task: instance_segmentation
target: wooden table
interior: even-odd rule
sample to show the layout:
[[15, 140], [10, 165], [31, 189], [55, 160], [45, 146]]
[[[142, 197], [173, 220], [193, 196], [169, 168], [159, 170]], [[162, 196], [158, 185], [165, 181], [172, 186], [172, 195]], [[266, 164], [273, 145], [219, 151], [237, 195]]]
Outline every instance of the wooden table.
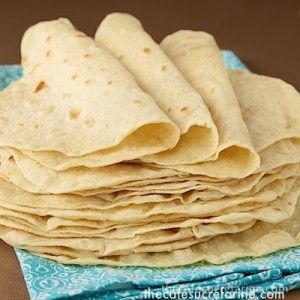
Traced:
[[[300, 89], [300, 1], [295, 0], [277, 1], [255, 0], [233, 1], [219, 0], [197, 1], [156, 0], [140, 1], [136, 0], [106, 1], [93, 0], [77, 1], [35, 1], [31, 0], [23, 1], [8, 1], [0, 0], [0, 64], [6, 64], [19, 63], [19, 51], [21, 38], [26, 28], [38, 21], [57, 18], [61, 16], [69, 18], [80, 29], [91, 35], [95, 32], [96, 28], [101, 20], [107, 13], [115, 11], [128, 12], [138, 17], [143, 23], [146, 29], [158, 42], [166, 35], [180, 29], [190, 29], [207, 31], [213, 34], [221, 48], [233, 50], [245, 63], [254, 72], [282, 78]], [[21, 272], [13, 250], [2, 242], [0, 242], [0, 299], [27, 300], [28, 296]], [[292, 300], [300, 299], [300, 290], [288, 294], [285, 299]]]

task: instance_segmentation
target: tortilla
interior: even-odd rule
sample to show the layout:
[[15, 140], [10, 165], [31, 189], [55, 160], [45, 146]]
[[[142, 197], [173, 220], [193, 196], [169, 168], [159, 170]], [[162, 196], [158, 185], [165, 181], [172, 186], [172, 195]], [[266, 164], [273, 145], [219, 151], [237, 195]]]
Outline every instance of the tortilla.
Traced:
[[[43, 257], [52, 259], [62, 263], [72, 264], [93, 265], [97, 264], [118, 265], [169, 267], [179, 265], [184, 265], [202, 261], [209, 262], [215, 264], [220, 264], [242, 257], [255, 257], [271, 253], [286, 248], [300, 245], [300, 226], [299, 221], [300, 205], [297, 205], [295, 212], [291, 218], [277, 224], [270, 224], [263, 222], [259, 222], [247, 230], [240, 233], [220, 235], [205, 242], [201, 242], [186, 248], [166, 252], [150, 253], [141, 253], [126, 255], [118, 255], [106, 257], [102, 257], [97, 253], [86, 251], [77, 251], [71, 248], [49, 247], [34, 248], [27, 247], [27, 249]], [[298, 181], [293, 190], [285, 195], [285, 200], [291, 199], [296, 200], [300, 194], [300, 186]], [[8, 242], [12, 242], [10, 237], [19, 234], [11, 230], [3, 229], [0, 234]], [[69, 255], [65, 253], [69, 251]]]
[[189, 82], [202, 96], [211, 113], [218, 130], [219, 136], [219, 145], [216, 154], [212, 159], [217, 159], [216, 161], [188, 166], [182, 166], [179, 168], [190, 172], [215, 177], [235, 177], [242, 178], [254, 172], [259, 167], [259, 159], [253, 146], [236, 97], [218, 47], [213, 37], [205, 32], [198, 32], [181, 30], [166, 37], [161, 43], [162, 48], [183, 74]]
[[[201, 74], [197, 74], [197, 81], [203, 81], [203, 86], [211, 92], [212, 87], [218, 91], [215, 96], [208, 95], [196, 86], [183, 71], [184, 76], [203, 98], [211, 113], [218, 130], [219, 138], [219, 145], [212, 154], [201, 159], [180, 160], [174, 161], [157, 159], [157, 155], [142, 158], [143, 161], [166, 165], [194, 164], [207, 160], [215, 160], [221, 151], [228, 148], [229, 155], [214, 162], [213, 166], [204, 164], [202, 174], [214, 177], [243, 177], [254, 171], [259, 166], [259, 158], [252, 145], [249, 134], [241, 115], [240, 110], [217, 47], [210, 45], [210, 53], [200, 53], [202, 60], [193, 61], [193, 68], [203, 70]], [[96, 33], [95, 40], [110, 51], [117, 57], [121, 57], [121, 61], [134, 75], [143, 88], [153, 96], [159, 104], [168, 100], [166, 108], [170, 110], [169, 117], [171, 112], [178, 111], [179, 107], [184, 107], [189, 112], [191, 107], [183, 102], [186, 97], [182, 94], [183, 88], [178, 88], [181, 93], [177, 92], [177, 78], [182, 76], [176, 68], [176, 75], [174, 75], [175, 70], [172, 64], [160, 48], [143, 29], [141, 23], [135, 18], [127, 14], [114, 13], [107, 16], [100, 25]], [[193, 150], [188, 143], [182, 147], [185, 155], [194, 158]], [[181, 97], [179, 106], [178, 101], [174, 101], [171, 94], [175, 93]], [[235, 162], [230, 162], [231, 166], [228, 170], [228, 161], [233, 153]], [[213, 52], [213, 61], [208, 61], [206, 57]], [[168, 71], [162, 75], [161, 66], [166, 66]], [[215, 65], [219, 65], [213, 74], [211, 72]], [[214, 110], [215, 103], [218, 103], [218, 111]], [[226, 170], [224, 175], [217, 169]], [[166, 151], [164, 158], [171, 156]], [[145, 49], [149, 49], [145, 54]], [[176, 60], [172, 62], [177, 64]], [[210, 77], [214, 78], [213, 82]]]
[[[224, 224], [220, 223], [200, 224], [197, 219], [189, 219], [183, 222], [158, 223], [158, 222], [142, 224], [138, 224], [133, 226], [116, 224], [111, 226], [100, 226], [99, 222], [93, 222], [82, 219], [77, 221], [62, 219], [47, 217], [43, 218], [38, 216], [14, 211], [0, 207], [0, 224], [4, 226], [23, 231], [43, 237], [50, 238], [67, 238], [90, 237], [95, 238], [99, 237], [109, 239], [123, 239], [132, 238], [138, 235], [140, 236], [146, 233], [163, 232], [163, 233], [168, 232], [171, 234], [175, 233], [183, 228], [191, 228], [194, 235], [198, 238], [203, 238], [209, 236], [214, 236], [218, 234], [241, 231], [249, 228], [254, 225], [255, 221], [239, 224]], [[51, 220], [53, 229], [49, 227], [49, 220]], [[53, 226], [55, 221], [55, 229]]]
[[0, 238], [12, 245], [64, 263], [163, 266], [171, 266], [204, 261], [222, 263], [243, 256], [257, 256], [300, 244], [299, 206], [297, 200], [300, 194], [300, 118], [297, 113], [300, 107], [299, 94], [294, 88], [280, 80], [247, 72], [227, 72], [213, 37], [201, 32], [181, 31], [166, 38], [162, 43], [163, 51], [144, 30], [138, 20], [126, 14], [111, 14], [103, 21], [96, 34], [98, 44], [74, 28], [67, 19], [39, 23], [28, 30], [22, 41], [23, 77], [1, 92], [0, 139]]
[[158, 178], [169, 176], [179, 175], [180, 172], [168, 169], [159, 169], [149, 166], [144, 166], [139, 164], [127, 162], [120, 164], [115, 164], [110, 166], [95, 168], [78, 167], [63, 171], [54, 171], [43, 166], [36, 161], [13, 149], [6, 149], [5, 156], [1, 156], [0, 173], [10, 181], [28, 191], [35, 193], [65, 193], [117, 185], [127, 182], [136, 181], [143, 179]]
[[300, 111], [300, 95], [294, 87], [280, 79], [242, 71], [230, 71], [229, 76], [241, 107], [242, 114], [251, 136], [256, 151], [260, 153], [264, 150], [278, 141], [287, 140], [292, 140], [299, 145], [300, 139], [300, 117], [298, 112]]
[[[278, 180], [265, 187], [256, 194], [249, 196], [244, 196], [228, 197], [227, 199], [204, 201], [182, 201], [178, 200], [184, 195], [177, 195], [173, 201], [164, 201], [162, 195], [149, 195], [149, 197], [156, 197], [159, 199], [153, 203], [131, 204], [124, 206], [103, 205], [100, 198], [83, 198], [79, 196], [63, 195], [33, 195], [23, 191], [5, 181], [1, 181], [0, 198], [0, 207], [41, 216], [52, 216], [73, 219], [82, 219], [102, 221], [112, 221], [116, 223], [136, 223], [144, 221], [149, 222], [154, 218], [160, 220], [171, 221], [180, 218], [190, 218], [194, 217], [207, 219], [209, 223], [216, 220], [211, 216], [221, 217], [218, 221], [223, 223], [222, 214], [230, 212], [234, 215], [234, 212], [246, 212], [257, 207], [272, 206], [276, 201], [279, 202], [283, 194], [288, 192], [297, 178], [293, 178]], [[282, 217], [285, 217], [292, 212], [292, 206], [284, 208], [290, 213], [282, 212]], [[250, 212], [250, 221], [256, 218], [256, 213]], [[268, 221], [270, 216], [261, 216]], [[273, 218], [269, 221], [272, 222]]]
[[187, 164], [196, 163], [205, 160], [215, 154], [218, 143], [218, 134], [209, 112], [202, 98], [191, 86], [154, 40], [144, 31], [139, 21], [135, 18], [127, 14], [114, 13], [106, 16], [99, 27], [95, 37], [96, 42], [110, 51], [115, 57], [119, 58], [122, 63], [135, 77], [143, 89], [153, 97], [161, 109], [177, 124], [180, 129], [181, 135], [180, 141], [176, 147], [170, 151], [157, 154], [146, 159], [159, 164], [166, 165]]
[[55, 159], [64, 160], [68, 167], [76, 165], [88, 165], [90, 161], [96, 161], [100, 166], [110, 165], [118, 162], [135, 158], [169, 149], [175, 146], [179, 139], [179, 129], [161, 110], [152, 98], [140, 89], [136, 81], [117, 60], [104, 49], [96, 45], [92, 39], [74, 29], [71, 23], [65, 18], [53, 21], [43, 22], [36, 25], [27, 30], [22, 40], [22, 57], [24, 76], [0, 93], [0, 108], [2, 116], [0, 120], [0, 146], [10, 146], [14, 148], [37, 152], [51, 160], [52, 155]]

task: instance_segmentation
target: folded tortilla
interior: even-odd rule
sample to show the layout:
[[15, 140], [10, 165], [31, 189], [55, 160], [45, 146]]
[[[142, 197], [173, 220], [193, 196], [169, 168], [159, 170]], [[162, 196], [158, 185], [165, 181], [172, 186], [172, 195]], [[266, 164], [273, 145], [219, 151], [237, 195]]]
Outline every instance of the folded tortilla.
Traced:
[[135, 77], [143, 89], [151, 95], [166, 114], [177, 124], [181, 131], [181, 136], [180, 141], [176, 147], [170, 151], [157, 154], [146, 159], [150, 161], [164, 165], [188, 164], [195, 163], [205, 160], [215, 154], [218, 143], [218, 134], [216, 128], [209, 112], [202, 98], [185, 79], [181, 73], [162, 50], [158, 44], [144, 30], [140, 22], [135, 18], [129, 14], [113, 13], [106, 16], [100, 25], [95, 36], [96, 42], [110, 51], [115, 56], [120, 59], [122, 63]]
[[[183, 71], [184, 76], [203, 98], [211, 113], [218, 130], [219, 140], [218, 146], [210, 156], [205, 156], [206, 160], [215, 160], [221, 151], [228, 148], [228, 155], [215, 161], [213, 165], [205, 164], [199, 173], [213, 177], [241, 177], [254, 171], [259, 166], [259, 158], [253, 147], [246, 127], [241, 116], [240, 110], [217, 47], [211, 43], [208, 48], [209, 52], [200, 54], [202, 61], [196, 60], [189, 64], [194, 68], [202, 70], [201, 75], [197, 74], [197, 78], [205, 88], [205, 93], [197, 87]], [[179, 109], [178, 101], [174, 101], [172, 95], [176, 91], [176, 96], [181, 95], [180, 103], [189, 109], [183, 102], [186, 97], [178, 92], [183, 90], [174, 78], [182, 77], [182, 74], [174, 76], [175, 68], [173, 66], [169, 72], [170, 61], [159, 47], [143, 29], [141, 23], [133, 17], [127, 14], [114, 13], [107, 16], [100, 25], [94, 39], [113, 53], [116, 57], [121, 58], [121, 62], [133, 73], [142, 87], [152, 95], [158, 103], [168, 101], [166, 108], [172, 112]], [[156, 156], [143, 157], [143, 161], [166, 165], [196, 164], [205, 160], [159, 160]], [[182, 145], [185, 155], [192, 158], [194, 154], [189, 144], [184, 144], [182, 139]], [[168, 66], [167, 75], [161, 75], [162, 66]], [[216, 89], [216, 94], [211, 96], [211, 88]], [[216, 170], [224, 169], [224, 175]], [[215, 103], [218, 103], [218, 109], [214, 110]], [[178, 63], [170, 56], [174, 64]], [[175, 45], [176, 49], [182, 45]], [[227, 162], [234, 159], [234, 163]], [[211, 61], [206, 59], [212, 57]], [[182, 49], [185, 53], [187, 49]], [[176, 69], [176, 74], [180, 73]], [[231, 168], [227, 167], [230, 163]], [[175, 106], [170, 108], [171, 104]], [[224, 159], [227, 163], [225, 166]]]
[[149, 95], [142, 91], [133, 77], [115, 58], [104, 49], [96, 45], [93, 40], [75, 29], [67, 19], [43, 22], [33, 26], [27, 30], [22, 40], [22, 63], [24, 74], [21, 79], [13, 83], [0, 93], [0, 108], [2, 116], [0, 120], [0, 146], [6, 146], [31, 151], [31, 155], [40, 155], [48, 160], [57, 159], [66, 163], [67, 167], [77, 165], [89, 165], [91, 161], [97, 161], [98, 165], [104, 166], [173, 148], [179, 140], [179, 129], [156, 104], [154, 100]]
[[[189, 82], [202, 96], [211, 113], [218, 130], [219, 136], [219, 145], [216, 154], [212, 159], [216, 159], [216, 161], [193, 165], [190, 168], [193, 173], [199, 173], [213, 177], [243, 177], [248, 175], [258, 168], [259, 164], [259, 160], [250, 138], [249, 133], [242, 116], [238, 101], [231, 84], [217, 44], [212, 36], [204, 32], [187, 31], [183, 30], [172, 34], [166, 37], [161, 43], [162, 48], [183, 74]], [[190, 170], [189, 166], [183, 166], [182, 169]]]

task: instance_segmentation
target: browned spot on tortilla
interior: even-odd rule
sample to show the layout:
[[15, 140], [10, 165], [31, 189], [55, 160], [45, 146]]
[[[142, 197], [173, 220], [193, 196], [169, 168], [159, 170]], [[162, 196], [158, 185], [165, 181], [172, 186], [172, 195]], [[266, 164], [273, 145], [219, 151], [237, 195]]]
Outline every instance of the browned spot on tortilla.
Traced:
[[84, 57], [87, 57], [85, 58], [92, 56], [89, 54], [85, 54]]
[[119, 58], [117, 59], [121, 60], [125, 57], [122, 55], [121, 55], [117, 57]]
[[83, 83], [88, 84], [92, 81], [91, 80], [87, 80]]
[[167, 66], [165, 65], [164, 64], [161, 68], [162, 73], [163, 72], [167, 70]]
[[185, 112], [188, 111], [188, 107], [185, 106], [180, 109], [181, 112]]
[[47, 87], [47, 83], [46, 85], [45, 81], [40, 81], [37, 85], [34, 91], [34, 93], [36, 93]]
[[95, 122], [94, 118], [87, 118], [89, 119], [85, 119], [84, 123], [89, 127], [93, 126], [93, 125]]
[[133, 102], [138, 104], [142, 104], [142, 101], [140, 100], [134, 100]]
[[278, 208], [274, 208], [275, 211], [280, 211], [282, 210]]
[[103, 71], [107, 71], [107, 69], [106, 68], [102, 68], [99, 70]]
[[25, 125], [22, 123], [18, 123], [18, 126], [23, 127]]
[[38, 129], [39, 128], [39, 124], [36, 124], [35, 123], [34, 128]]
[[112, 79], [111, 82], [110, 80], [107, 84], [109, 85], [113, 83]]
[[69, 115], [70, 119], [77, 119], [79, 116], [81, 112], [81, 110], [77, 108], [72, 108], [71, 110], [70, 108]]
[[49, 36], [46, 38], [46, 42], [50, 42], [50, 41], [52, 38], [53, 37]]
[[62, 61], [65, 63], [69, 60], [66, 58]]
[[73, 80], [77, 78], [77, 74], [73, 74], [75, 75], [72, 75], [71, 79], [73, 79]]
[[27, 60], [27, 56], [23, 56], [25, 57], [22, 57], [21, 62], [22, 64], [26, 62]]
[[46, 53], [46, 57], [50, 57], [51, 53], [51, 51], [49, 49]]
[[166, 111], [171, 112], [172, 110], [172, 108], [168, 108], [168, 110]]
[[144, 48], [143, 51], [145, 53], [150, 53], [151, 51], [151, 49], [149, 48]]
[[212, 88], [211, 91], [212, 95], [214, 93], [215, 89], [216, 88]]

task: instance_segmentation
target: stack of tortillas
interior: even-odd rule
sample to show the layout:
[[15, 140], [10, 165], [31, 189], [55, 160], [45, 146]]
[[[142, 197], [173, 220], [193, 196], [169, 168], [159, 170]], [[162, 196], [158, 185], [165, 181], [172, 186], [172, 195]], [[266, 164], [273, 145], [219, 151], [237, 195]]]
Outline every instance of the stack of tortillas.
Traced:
[[23, 76], [0, 93], [0, 144], [1, 150], [0, 182], [0, 238], [9, 244], [64, 263], [161, 266], [181, 265], [202, 261], [221, 263], [243, 256], [258, 256], [300, 244], [300, 205], [296, 205], [300, 190], [300, 98], [297, 91], [282, 80], [254, 74], [248, 71], [227, 71], [213, 37], [205, 32], [179, 31], [167, 37], [158, 46], [144, 30], [138, 20], [127, 14], [114, 13], [106, 17], [97, 30], [95, 40], [76, 30], [68, 20], [64, 19], [39, 23], [26, 31], [21, 44]]

